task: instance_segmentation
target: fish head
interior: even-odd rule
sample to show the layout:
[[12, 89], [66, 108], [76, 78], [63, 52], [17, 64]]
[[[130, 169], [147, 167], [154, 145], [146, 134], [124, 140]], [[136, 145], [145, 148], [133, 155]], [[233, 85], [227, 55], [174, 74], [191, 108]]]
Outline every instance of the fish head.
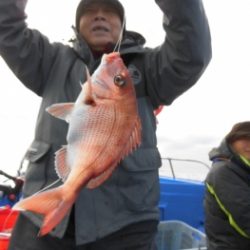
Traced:
[[134, 94], [134, 88], [133, 84], [132, 79], [128, 70], [118, 52], [114, 52], [112, 53], [103, 55], [100, 65], [91, 77], [92, 86], [91, 87], [94, 94], [96, 98], [103, 99], [117, 100], [125, 97], [133, 92]]

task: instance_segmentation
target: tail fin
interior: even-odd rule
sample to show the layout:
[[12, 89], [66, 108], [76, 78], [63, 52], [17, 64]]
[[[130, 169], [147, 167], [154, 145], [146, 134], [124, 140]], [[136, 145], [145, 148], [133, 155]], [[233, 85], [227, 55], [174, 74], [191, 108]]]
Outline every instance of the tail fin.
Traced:
[[70, 198], [68, 193], [67, 195], [67, 200], [63, 195], [63, 186], [59, 186], [61, 187], [56, 188], [40, 193], [34, 195], [30, 197], [24, 199], [18, 202], [13, 208], [15, 210], [26, 210], [30, 211], [44, 215], [44, 219], [39, 233], [39, 237], [45, 235], [51, 231], [55, 227], [56, 227], [65, 216], [72, 206], [75, 201], [76, 197], [74, 194]]

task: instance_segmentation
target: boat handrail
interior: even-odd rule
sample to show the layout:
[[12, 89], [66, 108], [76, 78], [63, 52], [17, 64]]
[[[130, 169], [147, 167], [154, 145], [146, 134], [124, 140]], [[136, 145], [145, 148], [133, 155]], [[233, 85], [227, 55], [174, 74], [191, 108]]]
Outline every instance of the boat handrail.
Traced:
[[204, 165], [209, 171], [210, 167], [210, 166], [204, 162], [199, 160], [191, 159], [174, 158], [171, 157], [161, 157], [162, 160], [167, 160], [169, 163], [170, 168], [173, 178], [176, 178], [175, 172], [174, 170], [173, 163], [171, 162], [176, 161], [189, 162], [198, 163]]

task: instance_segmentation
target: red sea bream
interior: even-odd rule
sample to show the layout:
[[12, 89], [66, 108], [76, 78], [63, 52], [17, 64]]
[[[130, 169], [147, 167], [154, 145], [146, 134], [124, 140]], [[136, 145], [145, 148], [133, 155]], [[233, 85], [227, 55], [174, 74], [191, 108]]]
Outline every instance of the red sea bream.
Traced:
[[138, 114], [135, 90], [131, 77], [118, 52], [103, 55], [100, 65], [90, 78], [88, 73], [88, 79], [82, 86], [82, 90], [75, 103], [61, 103], [50, 106], [47, 110], [51, 115], [64, 120], [69, 123], [69, 127], [67, 137], [67, 144], [55, 153], [55, 166], [58, 176], [62, 179], [63, 183], [61, 186], [45, 191], [40, 192], [18, 202], [13, 209], [27, 210], [44, 215], [44, 218], [39, 235], [41, 236], [50, 232], [64, 217], [70, 210], [78, 196], [81, 188], [96, 188], [109, 178], [120, 161], [139, 146], [141, 141], [141, 126], [140, 119]]

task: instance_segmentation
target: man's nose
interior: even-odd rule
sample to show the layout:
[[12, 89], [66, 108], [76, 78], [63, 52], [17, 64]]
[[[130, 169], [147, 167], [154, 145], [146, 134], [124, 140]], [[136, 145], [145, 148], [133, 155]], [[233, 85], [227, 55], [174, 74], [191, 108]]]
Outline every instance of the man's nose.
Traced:
[[105, 11], [104, 11], [101, 9], [100, 9], [96, 11], [95, 16], [95, 20], [105, 20], [106, 18]]

